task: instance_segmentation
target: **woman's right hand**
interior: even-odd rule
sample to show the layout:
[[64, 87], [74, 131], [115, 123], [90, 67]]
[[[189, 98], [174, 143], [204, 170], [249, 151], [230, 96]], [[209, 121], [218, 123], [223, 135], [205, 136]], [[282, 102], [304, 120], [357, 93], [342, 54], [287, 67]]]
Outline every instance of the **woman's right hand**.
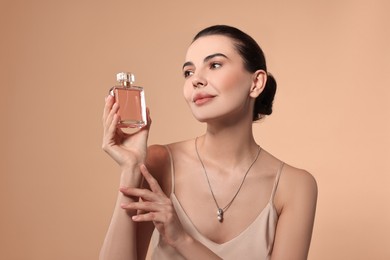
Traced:
[[109, 95], [105, 98], [105, 103], [103, 115], [103, 128], [104, 132], [103, 136], [102, 149], [106, 152], [118, 163], [121, 168], [125, 168], [127, 166], [132, 166], [143, 163], [146, 157], [147, 147], [147, 141], [151, 120], [149, 114], [149, 110], [147, 111], [148, 117], [148, 124], [135, 133], [131, 134], [124, 133], [117, 125], [120, 119], [117, 113], [119, 107], [113, 96]]

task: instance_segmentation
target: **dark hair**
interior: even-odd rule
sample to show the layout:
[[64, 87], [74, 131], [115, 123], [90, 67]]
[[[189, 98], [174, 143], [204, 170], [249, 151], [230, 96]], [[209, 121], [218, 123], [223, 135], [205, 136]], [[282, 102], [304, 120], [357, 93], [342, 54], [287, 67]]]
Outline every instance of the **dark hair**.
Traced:
[[275, 78], [271, 74], [267, 72], [266, 60], [263, 51], [254, 39], [250, 36], [237, 28], [225, 25], [216, 25], [209, 27], [202, 30], [194, 37], [193, 42], [199, 38], [211, 35], [222, 35], [231, 38], [235, 43], [236, 48], [243, 60], [245, 69], [250, 72], [254, 72], [260, 69], [265, 71], [267, 74], [267, 79], [265, 87], [262, 93], [256, 98], [253, 113], [253, 121], [259, 120], [261, 118], [265, 115], [270, 115], [272, 112], [272, 106], [277, 86]]

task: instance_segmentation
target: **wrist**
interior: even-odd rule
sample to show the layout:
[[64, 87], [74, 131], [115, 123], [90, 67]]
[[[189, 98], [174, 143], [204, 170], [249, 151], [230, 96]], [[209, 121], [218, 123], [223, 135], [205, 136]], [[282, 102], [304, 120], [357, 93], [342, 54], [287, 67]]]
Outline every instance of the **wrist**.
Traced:
[[141, 183], [142, 179], [142, 175], [140, 169], [140, 167], [141, 163], [135, 163], [131, 165], [122, 166], [121, 168], [120, 179], [120, 186], [123, 187], [139, 187]]

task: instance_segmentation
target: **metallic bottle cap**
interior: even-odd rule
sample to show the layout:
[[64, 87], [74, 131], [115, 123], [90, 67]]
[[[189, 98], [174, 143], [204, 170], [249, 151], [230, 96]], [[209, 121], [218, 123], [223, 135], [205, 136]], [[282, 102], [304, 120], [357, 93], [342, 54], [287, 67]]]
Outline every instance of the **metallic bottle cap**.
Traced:
[[128, 83], [133, 84], [135, 81], [135, 77], [132, 73], [126, 72], [121, 72], [116, 75], [118, 83], [119, 82], [130, 82]]

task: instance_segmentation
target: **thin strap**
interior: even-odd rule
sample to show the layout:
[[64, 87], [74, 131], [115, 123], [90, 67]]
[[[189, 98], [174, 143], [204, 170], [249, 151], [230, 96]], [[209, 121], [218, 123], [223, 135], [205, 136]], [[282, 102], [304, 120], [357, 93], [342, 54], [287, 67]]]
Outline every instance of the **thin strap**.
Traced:
[[174, 193], [175, 184], [174, 177], [174, 163], [172, 154], [170, 149], [168, 145], [165, 145], [166, 148], [168, 152], [170, 160], [171, 170], [171, 194]]
[[270, 199], [273, 204], [275, 194], [277, 189], [281, 173], [282, 173], [283, 165], [284, 167], [284, 162], [281, 162], [281, 164], [278, 171], [276, 175], [274, 184]]

